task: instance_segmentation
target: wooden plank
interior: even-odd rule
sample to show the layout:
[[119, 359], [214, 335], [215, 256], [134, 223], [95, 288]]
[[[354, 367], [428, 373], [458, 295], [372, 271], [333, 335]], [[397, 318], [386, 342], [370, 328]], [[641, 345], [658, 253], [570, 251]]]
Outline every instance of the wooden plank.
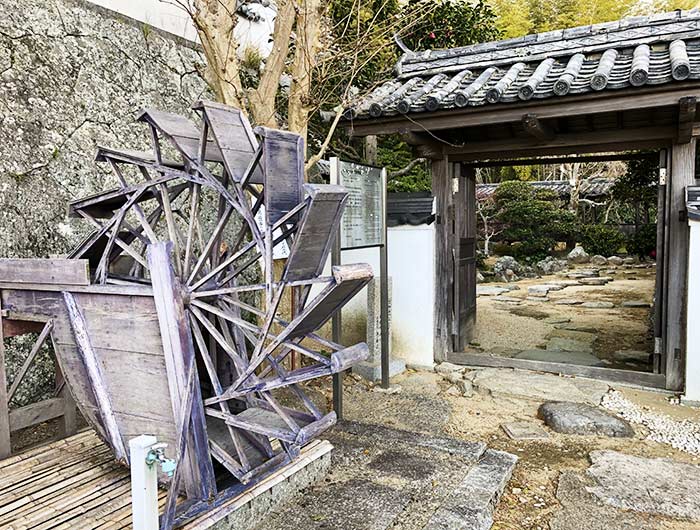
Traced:
[[686, 186], [695, 184], [695, 167], [696, 141], [693, 137], [687, 144], [677, 144], [672, 146], [670, 156], [671, 164], [667, 186], [668, 202], [666, 217], [668, 232], [668, 240], [666, 249], [667, 263], [667, 282], [665, 286], [666, 314], [665, 346], [666, 364], [666, 382], [668, 390], [683, 390], [684, 364], [686, 352], [686, 314], [689, 229], [685, 216], [686, 208], [685, 190]]
[[51, 398], [39, 402], [15, 409], [11, 410], [9, 414], [9, 419], [10, 431], [12, 432], [62, 416], [65, 408], [65, 401], [61, 398]]
[[452, 350], [451, 337], [451, 320], [453, 291], [451, 245], [451, 205], [452, 197], [447, 157], [432, 162], [432, 188], [436, 203], [435, 240], [435, 282], [434, 317], [433, 357], [438, 361], [444, 360], [446, 353]]
[[[76, 286], [69, 286], [72, 293], [89, 293], [136, 296], [153, 297], [152, 287], [144, 285], [135, 285], [98, 285]], [[28, 283], [0, 282], [0, 288], [1, 290], [49, 292], [50, 291], [58, 293], [64, 291], [66, 286], [32, 283]]]
[[10, 456], [11, 450], [9, 407], [7, 388], [5, 348], [4, 344], [3, 323], [3, 312], [2, 293], [0, 290], [0, 459]]
[[0, 258], [0, 282], [27, 284], [72, 285], [90, 286], [90, 276], [88, 260], [64, 259], [12, 259]]
[[43, 322], [20, 320], [22, 319], [16, 319], [4, 318], [2, 322], [4, 334], [4, 338], [9, 338], [22, 335], [29, 333], [37, 333], [41, 332], [44, 326]]
[[478, 367], [488, 367], [511, 368], [544, 372], [585, 377], [594, 379], [638, 385], [653, 388], [665, 388], [665, 379], [663, 375], [646, 372], [639, 372], [598, 367], [581, 366], [577, 365], [501, 357], [493, 355], [463, 352], [448, 352], [444, 360], [457, 364]]
[[[147, 252], [154, 292], [154, 299], [160, 327], [168, 383], [174, 418], [178, 425], [182, 424], [187, 385], [188, 366], [193, 363], [195, 356], [193, 339], [188, 318], [185, 312], [182, 293], [170, 263], [172, 243], [157, 243], [149, 246]], [[212, 497], [215, 491], [214, 476], [208, 446], [205, 421], [199, 384], [195, 385], [191, 419], [191, 428], [187, 443], [186, 460], [183, 467], [183, 477], [188, 499], [206, 499]]]
[[104, 428], [117, 459], [128, 463], [128, 457], [123, 440], [119, 431], [111, 402], [110, 392], [107, 387], [99, 360], [91, 343], [89, 333], [85, 319], [73, 295], [64, 291], [63, 296], [78, 350], [85, 367], [86, 373], [96, 400]]

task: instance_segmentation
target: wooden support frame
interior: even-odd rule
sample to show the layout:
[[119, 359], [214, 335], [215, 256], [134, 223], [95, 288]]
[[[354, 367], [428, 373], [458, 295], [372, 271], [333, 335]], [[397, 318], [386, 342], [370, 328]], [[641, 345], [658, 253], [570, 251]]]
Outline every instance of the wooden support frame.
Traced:
[[685, 144], [690, 142], [693, 135], [693, 125], [696, 118], [697, 100], [696, 96], [688, 96], [680, 99], [678, 107], [678, 129], [676, 142], [679, 144]]

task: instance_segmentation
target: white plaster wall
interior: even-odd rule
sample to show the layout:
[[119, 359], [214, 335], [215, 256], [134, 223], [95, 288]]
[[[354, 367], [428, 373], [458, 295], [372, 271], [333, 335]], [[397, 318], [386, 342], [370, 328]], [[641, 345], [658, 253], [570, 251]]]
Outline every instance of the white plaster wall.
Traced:
[[687, 291], [688, 295], [687, 304], [687, 346], [685, 388], [685, 400], [692, 402], [700, 402], [700, 377], [696, 376], [700, 373], [700, 328], [697, 324], [700, 320], [700, 222], [690, 221], [690, 237], [689, 258]]
[[[93, 3], [194, 42], [198, 41], [197, 33], [190, 19], [189, 15], [172, 0], [87, 0]], [[254, 22], [240, 16], [235, 31], [235, 36], [239, 44], [239, 50], [241, 54], [245, 48], [250, 46], [258, 48], [263, 57], [267, 57], [272, 49], [270, 38], [273, 30], [276, 11], [272, 8], [254, 4], [252, 8], [263, 18], [258, 22]]]
[[[417, 365], [430, 366], [433, 362], [434, 244], [434, 229], [432, 225], [389, 227], [388, 234], [388, 263], [389, 273], [392, 283], [392, 356], [403, 359], [408, 363]], [[350, 344], [366, 340], [366, 326], [367, 290], [365, 287], [343, 310], [343, 342]], [[375, 277], [380, 277], [379, 248], [343, 251], [342, 263], [368, 262], [373, 268]]]

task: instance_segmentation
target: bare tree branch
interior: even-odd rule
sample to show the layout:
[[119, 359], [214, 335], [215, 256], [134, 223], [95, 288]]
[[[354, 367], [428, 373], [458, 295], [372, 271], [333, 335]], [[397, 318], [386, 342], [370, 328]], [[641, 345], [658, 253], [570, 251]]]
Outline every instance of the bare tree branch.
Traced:
[[428, 160], [425, 158], [416, 158], [404, 167], [398, 170], [389, 172], [386, 179], [390, 180], [404, 176], [409, 173], [418, 165], [426, 162]]

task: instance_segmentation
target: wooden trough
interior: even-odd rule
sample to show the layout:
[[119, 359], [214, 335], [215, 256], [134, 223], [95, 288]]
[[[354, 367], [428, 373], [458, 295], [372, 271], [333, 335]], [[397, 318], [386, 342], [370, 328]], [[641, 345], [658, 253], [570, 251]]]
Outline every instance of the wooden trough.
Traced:
[[[85, 219], [94, 229], [65, 260], [0, 260], [0, 316], [6, 335], [41, 330], [38, 344], [50, 337], [61, 372], [83, 416], [110, 448], [116, 460], [128, 464], [128, 439], [150, 433], [169, 445], [165, 455], [178, 463], [174, 475], [159, 478], [170, 489], [160, 527], [169, 529], [222, 502], [242, 485], [251, 485], [298, 457], [301, 448], [335, 422], [335, 413], [323, 413], [298, 383], [342, 371], [368, 356], [365, 343], [346, 348], [317, 335], [316, 331], [373, 277], [370, 267], [362, 264], [333, 267], [330, 275], [322, 276], [348, 193], [339, 186], [303, 184], [304, 145], [299, 135], [259, 127], [254, 132], [239, 110], [206, 101], [193, 106], [201, 117], [201, 127], [185, 117], [152, 110], [144, 111], [139, 118], [150, 130], [153, 151], [147, 153], [100, 148], [96, 160], [109, 164], [120, 187], [71, 203], [71, 215]], [[282, 243], [290, 249], [282, 272], [275, 274], [272, 255]], [[283, 297], [291, 298], [292, 314], [281, 314]], [[177, 494], [184, 493], [188, 501], [175, 506]]]

